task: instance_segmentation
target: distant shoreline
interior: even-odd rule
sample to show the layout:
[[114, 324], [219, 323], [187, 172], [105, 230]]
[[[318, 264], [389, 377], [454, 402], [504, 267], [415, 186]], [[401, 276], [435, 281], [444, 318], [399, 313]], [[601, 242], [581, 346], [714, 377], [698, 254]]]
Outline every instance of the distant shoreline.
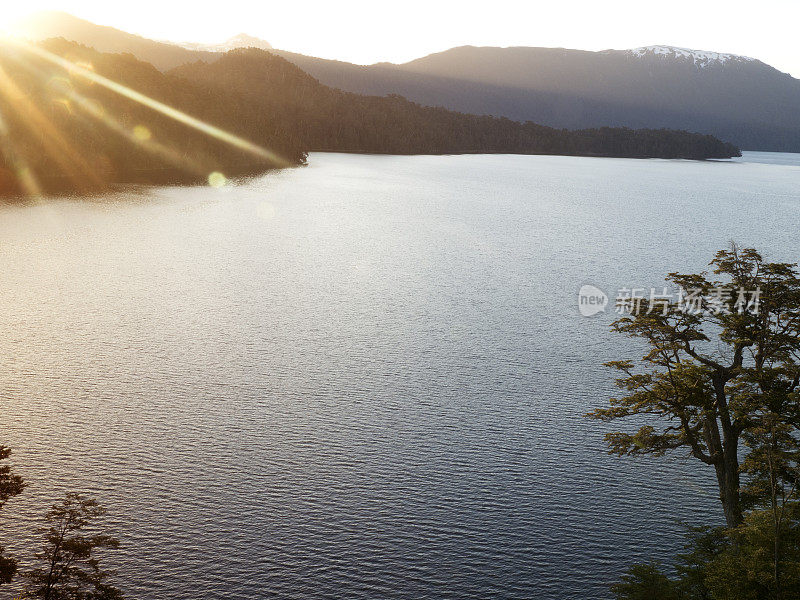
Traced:
[[62, 39], [52, 39], [37, 45], [11, 42], [0, 44], [0, 65], [20, 94], [0, 99], [0, 114], [4, 115], [9, 150], [0, 159], [0, 197], [54, 193], [92, 194], [120, 183], [159, 185], [200, 183], [218, 172], [230, 177], [256, 174], [269, 169], [303, 164], [309, 151], [332, 151], [358, 154], [429, 155], [503, 154], [700, 160], [740, 156], [739, 148], [712, 136], [679, 130], [614, 127], [568, 130], [492, 116], [469, 114], [417, 104], [397, 95], [365, 96], [325, 86], [295, 65], [267, 51], [253, 48], [228, 52], [213, 63], [195, 62], [164, 73], [130, 55], [105, 53]]
[[[88, 199], [131, 189], [142, 189], [166, 187], [204, 187], [210, 185], [206, 179], [199, 177], [192, 177], [177, 169], [161, 168], [129, 173], [125, 178], [109, 179], [105, 187], [79, 193], [71, 186], [69, 176], [58, 175], [42, 178], [39, 182], [43, 188], [42, 198], [83, 198]], [[305, 162], [281, 168], [261, 168], [251, 167], [225, 170], [221, 173], [231, 181], [254, 178], [268, 173], [313, 165], [313, 154], [330, 154], [397, 158], [424, 157], [509, 156], [592, 158], [620, 159], [641, 161], [648, 160], [665, 160], [705, 162], [731, 162], [731, 158], [695, 158], [647, 156], [627, 156], [571, 154], [525, 153], [494, 152], [488, 153], [433, 153], [400, 154], [365, 152], [347, 152], [335, 150], [312, 150]], [[21, 204], [37, 201], [19, 191], [11, 192], [0, 190], [0, 204]]]

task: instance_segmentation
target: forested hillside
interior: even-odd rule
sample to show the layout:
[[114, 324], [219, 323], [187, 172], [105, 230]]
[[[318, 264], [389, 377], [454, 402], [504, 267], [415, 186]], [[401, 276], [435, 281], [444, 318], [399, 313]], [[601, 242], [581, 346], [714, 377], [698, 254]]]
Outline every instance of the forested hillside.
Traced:
[[[304, 162], [306, 149], [276, 122], [231, 91], [199, 85], [167, 75], [129, 55], [103, 54], [61, 39], [43, 43], [41, 55], [20, 47], [4, 45], [0, 49], [0, 105], [2, 157], [0, 164], [0, 193], [8, 195], [37, 189], [42, 192], [65, 191], [84, 193], [105, 189], [114, 182], [158, 183], [204, 181], [211, 173], [242, 174]], [[88, 78], [85, 74], [105, 76], [148, 99], [154, 99], [199, 119], [204, 126], [193, 127], [138, 101]], [[224, 140], [204, 124], [214, 125], [258, 143], [256, 150]], [[55, 62], [62, 56], [76, 64], [76, 68], [65, 68]]]
[[662, 130], [631, 130], [623, 128], [605, 128], [575, 131], [558, 130], [531, 123], [518, 123], [505, 118], [469, 115], [434, 107], [423, 107], [396, 95], [384, 97], [358, 95], [327, 87], [289, 62], [269, 52], [252, 48], [232, 51], [213, 63], [200, 62], [176, 68], [169, 73], [193, 83], [200, 83], [211, 88], [234, 90], [248, 102], [261, 107], [283, 120], [301, 143], [311, 150], [408, 154], [413, 153], [500, 153], [588, 155], [595, 156], [717, 158], [739, 155], [738, 149], [709, 136]]
[[[366, 95], [400, 95], [419, 104], [481, 115], [505, 116], [513, 120], [530, 121], [557, 128], [578, 129], [592, 127], [669, 128], [709, 134], [749, 150], [800, 151], [800, 81], [756, 59], [714, 52], [693, 51], [665, 46], [594, 52], [561, 48], [460, 46], [402, 64], [380, 63], [366, 66], [313, 57], [277, 49], [271, 50], [329, 87]], [[213, 63], [224, 55], [198, 49], [204, 46], [195, 44], [195, 50], [153, 40], [82, 20], [66, 13], [46, 12], [34, 16], [15, 27], [19, 35], [34, 40], [61, 37], [107, 52], [128, 52], [164, 71], [200, 60]], [[263, 41], [241, 36], [222, 45], [263, 46]]]
[[164, 73], [128, 54], [104, 54], [65, 40], [51, 40], [38, 46], [3, 45], [0, 60], [5, 84], [0, 95], [0, 110], [5, 122], [3, 165], [0, 186], [6, 195], [35, 188], [87, 192], [119, 181], [156, 183], [205, 180], [212, 172], [236, 175], [303, 163], [308, 151], [332, 151], [407, 154], [426, 153], [539, 153], [595, 156], [713, 158], [736, 156], [739, 150], [712, 137], [683, 132], [616, 129], [609, 128], [571, 132], [500, 118], [462, 114], [440, 108], [422, 107], [398, 96], [364, 96], [329, 88], [284, 59], [261, 49], [234, 50], [212, 64], [199, 62]]
[[659, 47], [631, 50], [594, 52], [556, 48], [511, 47], [505, 48], [464, 46], [398, 65], [385, 63], [363, 66], [276, 50], [280, 54], [327, 85], [362, 94], [400, 94], [413, 101], [471, 113], [497, 115], [571, 129], [596, 126], [667, 127], [711, 134], [750, 150], [800, 152], [800, 81], [758, 60], [707, 52], [695, 52], [701, 56], [718, 56], [722, 59], [695, 61], [682, 49]]

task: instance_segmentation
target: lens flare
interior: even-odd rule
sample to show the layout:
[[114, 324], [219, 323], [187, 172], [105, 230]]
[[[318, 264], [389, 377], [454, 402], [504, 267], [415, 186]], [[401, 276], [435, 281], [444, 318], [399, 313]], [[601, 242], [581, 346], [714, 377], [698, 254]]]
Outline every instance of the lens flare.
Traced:
[[211, 187], [217, 188], [221, 188], [227, 184], [227, 178], [222, 173], [218, 172], [212, 172], [208, 177], [208, 182]]
[[41, 188], [24, 158], [16, 150], [10, 138], [7, 126], [2, 113], [0, 111], [0, 150], [5, 158], [7, 164], [12, 170], [23, 192], [28, 196], [35, 199], [42, 195]]
[[152, 133], [146, 126], [142, 125], [136, 125], [133, 130], [133, 134], [136, 139], [143, 142], [149, 141], [152, 137]]
[[14, 39], [10, 42], [49, 62], [67, 70], [71, 75], [80, 77], [90, 82], [98, 84], [122, 96], [137, 102], [190, 127], [269, 162], [276, 166], [290, 166], [290, 162], [277, 154], [231, 133], [198, 119], [170, 106], [96, 73], [80, 64], [72, 62], [42, 48], [19, 39]]
[[21, 123], [32, 132], [45, 141], [42, 145], [44, 151], [58, 166], [63, 173], [72, 180], [78, 190], [86, 192], [101, 186], [101, 181], [92, 168], [79, 153], [75, 151], [47, 117], [38, 110], [28, 99], [26, 95], [14, 82], [2, 67], [0, 67], [0, 91], [7, 99], [16, 112], [22, 117]]
[[[75, 91], [71, 81], [65, 78], [54, 77], [27, 61], [18, 56], [13, 57], [18, 65], [43, 80], [50, 78], [50, 83], [59, 79], [66, 81], [69, 85], [59, 84], [48, 86], [49, 91], [57, 96], [53, 102], [68, 106], [72, 118], [80, 118], [81, 113], [92, 118], [113, 132], [125, 138], [155, 156], [181, 170], [192, 173], [196, 177], [205, 178], [208, 171], [198, 163], [184, 155], [154, 140], [151, 130], [147, 126], [141, 124], [131, 129], [109, 114], [98, 100], [83, 95]], [[71, 111], [73, 106], [78, 109], [80, 113]]]
[[75, 106], [110, 130], [135, 144], [168, 163], [182, 170], [190, 172], [198, 177], [203, 177], [206, 172], [201, 166], [170, 148], [154, 140], [150, 129], [143, 125], [138, 125], [131, 130], [107, 113], [99, 102], [81, 95], [74, 91], [70, 93], [69, 98]]
[[[18, 54], [8, 56], [46, 83], [46, 89], [53, 98], [53, 106], [68, 111], [72, 118], [82, 118], [81, 114], [91, 117], [138, 146], [179, 168], [205, 178], [211, 186], [218, 188], [227, 185], [228, 179], [218, 171], [210, 173], [183, 153], [171, 149], [156, 141], [151, 129], [141, 123], [131, 128], [108, 114], [100, 103], [77, 92], [74, 85], [78, 77], [85, 83], [96, 84], [165, 116], [263, 160], [275, 167], [285, 167], [293, 164], [274, 152], [201, 120], [96, 73], [92, 64], [78, 61], [73, 62], [38, 46], [16, 38], [5, 42], [66, 71], [65, 75], [48, 74]], [[30, 100], [0, 66], [0, 92], [19, 116], [20, 124], [36, 134], [42, 142], [42, 149], [62, 172], [73, 181], [78, 191], [91, 191], [104, 185], [97, 173], [104, 173], [108, 165], [91, 165], [62, 135], [56, 127]], [[24, 158], [13, 145], [4, 121], [0, 120], [0, 149], [23, 190], [31, 196], [41, 196], [41, 188]]]

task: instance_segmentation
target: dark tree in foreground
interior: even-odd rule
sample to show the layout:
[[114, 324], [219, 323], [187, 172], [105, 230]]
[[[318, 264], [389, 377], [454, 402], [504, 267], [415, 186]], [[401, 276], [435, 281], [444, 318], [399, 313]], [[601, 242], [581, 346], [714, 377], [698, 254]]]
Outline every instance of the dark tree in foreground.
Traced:
[[[6, 464], [0, 464], [0, 509], [2, 509], [8, 499], [20, 493], [24, 488], [24, 483], [21, 476], [14, 474], [10, 466]], [[12, 451], [8, 448], [0, 445], [0, 461], [5, 461], [10, 455]]]
[[[608, 433], [607, 440], [612, 452], [621, 455], [662, 455], [671, 451], [682, 451], [714, 471], [727, 527], [734, 528], [743, 524], [745, 507], [741, 482], [740, 453], [757, 455], [767, 427], [779, 432], [783, 441], [800, 432], [800, 411], [798, 407], [798, 384], [800, 380], [800, 278], [795, 264], [765, 262], [758, 251], [734, 247], [718, 253], [712, 263], [715, 280], [703, 273], [688, 275], [673, 273], [667, 279], [687, 293], [678, 301], [642, 302], [635, 313], [614, 323], [614, 330], [646, 341], [649, 350], [641, 361], [619, 360], [607, 364], [623, 374], [618, 383], [625, 395], [611, 400], [610, 407], [599, 409], [589, 415], [609, 422], [630, 417], [648, 420], [637, 431]], [[755, 501], [768, 500], [770, 484], [763, 468], [754, 468], [763, 483]], [[785, 469], [780, 477], [793, 479], [792, 473]], [[766, 426], [765, 418], [778, 420]], [[746, 448], [741, 447], [744, 440], [752, 443]]]
[[633, 566], [622, 578], [620, 582], [611, 586], [611, 591], [618, 600], [678, 600], [678, 595], [675, 583], [665, 576], [658, 566], [654, 564], [641, 564]]
[[632, 314], [615, 322], [614, 330], [645, 341], [649, 350], [640, 361], [620, 360], [608, 364], [623, 374], [618, 383], [625, 393], [589, 416], [603, 420], [636, 419], [638, 430], [609, 433], [606, 438], [612, 452], [621, 455], [658, 455], [682, 450], [687, 456], [714, 471], [726, 527], [695, 529], [689, 536], [686, 552], [675, 563], [676, 580], [668, 578], [654, 565], [635, 565], [612, 590], [619, 600], [650, 597], [708, 600], [778, 600], [800, 597], [800, 308], [800, 278], [796, 264], [766, 262], [756, 250], [734, 247], [718, 253], [712, 262], [714, 279], [705, 273], [688, 275], [670, 274], [668, 280], [682, 290], [675, 301], [655, 297], [627, 306]]
[[28, 581], [27, 597], [49, 600], [117, 600], [122, 598], [121, 592], [106, 582], [108, 574], [100, 569], [99, 559], [94, 555], [97, 550], [118, 548], [119, 542], [115, 538], [100, 534], [87, 535], [86, 531], [97, 517], [102, 516], [105, 511], [93, 500], [76, 493], [70, 493], [59, 503], [53, 506], [46, 516], [48, 526], [44, 548], [36, 557], [44, 564], [25, 575]]
[[[0, 510], [3, 507], [8, 499], [21, 493], [24, 488], [24, 483], [22, 478], [18, 475], [14, 474], [10, 466], [6, 464], [0, 464]], [[0, 545], [0, 584], [9, 583], [17, 571], [17, 564], [14, 559], [4, 556], [4, 548]], [[10, 456], [11, 452], [8, 448], [0, 445], [0, 461], [4, 461]]]
[[[656, 564], [633, 565], [611, 589], [617, 600], [771, 600], [793, 600], [800, 597], [800, 505], [795, 501], [787, 505], [780, 530], [780, 535], [776, 537], [772, 512], [768, 509], [759, 509], [746, 512], [743, 524], [734, 529], [702, 527], [692, 529], [687, 538], [686, 553], [679, 555], [673, 566], [677, 577], [669, 578]], [[780, 544], [780, 551], [775, 561], [774, 547], [776, 538]]]

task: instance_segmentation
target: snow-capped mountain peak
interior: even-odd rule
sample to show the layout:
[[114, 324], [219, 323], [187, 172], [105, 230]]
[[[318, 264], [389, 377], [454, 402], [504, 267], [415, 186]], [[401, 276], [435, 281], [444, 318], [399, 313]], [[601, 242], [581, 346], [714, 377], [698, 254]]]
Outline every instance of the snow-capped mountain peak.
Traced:
[[254, 47], [264, 49], [272, 49], [272, 45], [262, 39], [243, 33], [241, 33], [227, 40], [223, 45], [231, 49], [245, 47]]
[[252, 47], [268, 50], [273, 48], [270, 44], [264, 40], [247, 34], [241, 33], [221, 43], [215, 44], [191, 43], [178, 43], [180, 46], [190, 50], [200, 51], [221, 52], [226, 52], [234, 49]]
[[627, 52], [637, 57], [656, 56], [660, 56], [690, 60], [697, 66], [701, 68], [715, 64], [724, 64], [730, 62], [752, 62], [756, 59], [740, 55], [707, 51], [689, 49], [672, 46], [655, 45], [632, 49]]

